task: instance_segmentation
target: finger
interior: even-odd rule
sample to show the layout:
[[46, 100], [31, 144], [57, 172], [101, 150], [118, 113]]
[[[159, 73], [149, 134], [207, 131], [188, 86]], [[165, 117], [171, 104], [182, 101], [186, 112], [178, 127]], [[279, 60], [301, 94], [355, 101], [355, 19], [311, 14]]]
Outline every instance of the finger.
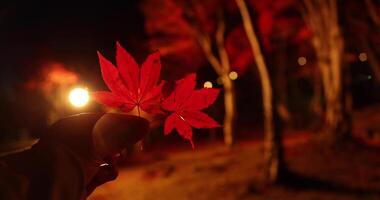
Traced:
[[103, 113], [83, 113], [81, 114], [73, 115], [62, 119], [53, 124], [49, 129], [45, 135], [41, 138], [41, 142], [53, 143], [56, 142], [67, 146], [76, 153], [85, 158], [91, 158], [93, 152], [92, 133], [94, 126], [99, 119], [105, 114]]
[[149, 131], [149, 122], [143, 118], [135, 116], [123, 114], [108, 113], [103, 115], [96, 123], [94, 127], [93, 134], [93, 140], [95, 153], [102, 158], [121, 152], [125, 148], [129, 146], [134, 144], [143, 138]]
[[101, 165], [96, 173], [87, 186], [86, 191], [87, 189], [87, 196], [91, 194], [95, 188], [105, 183], [116, 179], [118, 175], [118, 171], [112, 163], [106, 163], [102, 165]]

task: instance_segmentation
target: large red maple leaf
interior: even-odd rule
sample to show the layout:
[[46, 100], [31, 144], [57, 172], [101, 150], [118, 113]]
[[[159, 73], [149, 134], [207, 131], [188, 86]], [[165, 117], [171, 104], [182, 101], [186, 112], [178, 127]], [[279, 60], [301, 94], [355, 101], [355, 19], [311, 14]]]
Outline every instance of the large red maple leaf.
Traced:
[[220, 126], [217, 122], [206, 114], [200, 111], [211, 105], [216, 99], [220, 91], [219, 89], [205, 88], [199, 90], [195, 90], [196, 80], [196, 74], [190, 74], [181, 80], [177, 81], [177, 86], [167, 99], [164, 100], [162, 104], [163, 109], [172, 112], [166, 119], [164, 126], [164, 132], [166, 136], [174, 129], [184, 138], [190, 141], [190, 143], [194, 149], [194, 145], [192, 139], [193, 134], [191, 127], [198, 128], [212, 128]]
[[129, 112], [137, 106], [138, 111], [140, 112], [140, 108], [146, 112], [151, 113], [160, 113], [160, 103], [162, 95], [161, 90], [162, 90], [163, 82], [157, 85], [160, 75], [161, 68], [159, 51], [148, 56], [140, 69], [138, 65], [132, 56], [117, 42], [116, 60], [117, 68], [108, 60], [105, 58], [98, 52], [99, 59], [103, 80], [111, 91], [112, 92], [104, 91], [97, 91], [92, 94], [95, 101], [107, 106], [120, 109], [124, 112]]

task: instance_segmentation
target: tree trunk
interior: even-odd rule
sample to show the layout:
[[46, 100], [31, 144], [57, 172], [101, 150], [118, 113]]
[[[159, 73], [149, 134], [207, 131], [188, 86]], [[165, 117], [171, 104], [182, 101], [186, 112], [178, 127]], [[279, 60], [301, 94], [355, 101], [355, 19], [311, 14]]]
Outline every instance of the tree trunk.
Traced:
[[274, 128], [273, 107], [272, 88], [268, 71], [261, 50], [260, 46], [251, 21], [247, 6], [243, 0], [236, 0], [240, 13], [242, 17], [244, 28], [251, 46], [252, 50], [253, 56], [257, 65], [261, 81], [262, 87], [262, 99], [264, 115], [264, 129], [265, 133], [264, 144], [264, 148], [265, 170], [266, 170], [265, 174], [268, 182], [273, 183], [277, 181], [279, 174], [278, 174], [280, 167], [280, 161], [279, 157], [283, 154], [280, 151], [279, 138]]
[[222, 69], [222, 74], [219, 75], [222, 77], [224, 89], [225, 116], [224, 123], [224, 139], [225, 143], [228, 147], [232, 147], [234, 140], [234, 130], [236, 106], [235, 103], [235, 94], [234, 85], [233, 81], [229, 78], [229, 74], [231, 70], [230, 62], [225, 46], [224, 38], [225, 36], [225, 26], [224, 19], [221, 17], [218, 23], [218, 26], [215, 37], [221, 65]]
[[345, 80], [348, 76], [346, 75], [342, 64], [344, 52], [344, 43], [338, 21], [337, 0], [304, 0], [304, 17], [307, 24], [313, 33], [312, 44], [316, 52], [318, 66], [320, 70], [326, 105], [325, 106], [325, 124], [324, 137], [329, 141], [335, 143], [339, 140], [348, 136], [350, 131], [348, 127], [350, 127], [348, 118], [350, 117], [345, 113], [346, 107], [346, 94], [349, 89]]
[[219, 54], [219, 59], [213, 54], [209, 37], [205, 36], [201, 34], [196, 34], [199, 44], [204, 52], [207, 59], [215, 71], [222, 79], [224, 90], [224, 96], [225, 114], [223, 127], [224, 141], [226, 145], [230, 148], [234, 145], [234, 127], [236, 115], [235, 94], [234, 84], [232, 80], [228, 77], [230, 70], [230, 65], [227, 53], [224, 46], [224, 37], [225, 29], [224, 22], [225, 21], [221, 20], [218, 25], [218, 29], [216, 35], [216, 41]]
[[330, 49], [328, 54], [322, 54], [320, 61], [320, 66], [325, 73], [322, 73], [322, 77], [324, 88], [326, 100], [326, 133], [327, 139], [332, 141], [334, 143], [339, 140], [343, 138], [348, 133], [344, 131], [345, 123], [344, 108], [345, 102], [343, 90], [344, 81], [345, 77], [342, 77], [343, 71], [342, 59], [344, 52], [343, 43], [343, 39], [339, 29], [338, 24], [336, 24], [335, 31], [331, 31], [329, 39], [330, 45]]
[[[275, 99], [273, 105], [275, 105], [275, 109], [274, 111], [279, 117], [280, 122], [284, 125], [289, 123], [291, 120], [291, 115], [288, 109], [288, 105], [287, 101], [288, 99], [288, 95], [287, 82], [288, 84], [287, 75], [287, 46], [285, 39], [278, 36], [275, 40], [277, 50], [272, 54], [272, 62], [270, 62], [271, 69], [270, 69], [273, 79], [274, 84], [273, 88]], [[279, 131], [282, 132], [282, 130]]]
[[228, 74], [227, 74], [223, 76], [224, 97], [225, 113], [223, 128], [224, 136], [224, 141], [227, 146], [230, 147], [233, 145], [234, 141], [234, 136], [233, 138], [234, 132], [234, 125], [236, 112], [235, 114], [235, 95], [234, 84], [232, 80], [228, 77]]
[[[334, 143], [338, 139], [338, 135], [340, 135], [339, 131], [339, 127], [342, 125], [343, 121], [342, 108], [341, 85], [340, 81], [338, 82], [337, 74], [332, 74], [330, 68], [336, 67], [340, 68], [340, 66], [332, 66], [332, 63], [327, 61], [334, 58], [327, 57], [329, 58], [319, 58], [319, 66], [321, 71], [323, 88], [324, 89], [325, 103], [325, 122], [323, 134], [323, 137], [330, 141]], [[339, 75], [340, 77], [340, 70]]]

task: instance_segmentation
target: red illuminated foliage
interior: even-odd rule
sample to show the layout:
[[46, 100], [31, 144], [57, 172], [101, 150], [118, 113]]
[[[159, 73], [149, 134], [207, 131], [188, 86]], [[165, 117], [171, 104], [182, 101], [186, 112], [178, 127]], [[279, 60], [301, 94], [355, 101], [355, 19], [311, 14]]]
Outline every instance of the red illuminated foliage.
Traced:
[[[287, 46], [302, 52], [303, 56], [307, 53], [303, 49], [311, 37], [311, 33], [305, 24], [297, 8], [297, 1], [293, 0], [270, 0], [266, 1], [258, 0], [246, 0], [250, 7], [254, 9], [254, 19], [257, 24], [257, 33], [265, 55], [272, 56], [277, 53], [283, 53], [284, 43]], [[241, 24], [238, 24], [229, 31], [226, 37], [226, 47], [232, 66], [240, 74], [245, 71], [248, 67], [253, 65], [253, 58], [250, 45], [244, 30]], [[228, 11], [233, 13], [237, 11], [233, 5], [234, 0], [233, 0]]]
[[[150, 37], [148, 42], [150, 47], [153, 49], [160, 49], [160, 52], [173, 64], [166, 67], [175, 67], [177, 63], [181, 63], [182, 68], [169, 69], [167, 74], [174, 76], [183, 75], [187, 73], [196, 71], [199, 67], [204, 66], [207, 61], [203, 51], [199, 44], [198, 38], [195, 36], [201, 33], [202, 34], [209, 35], [213, 38], [219, 16], [219, 7], [223, 6], [219, 0], [195, 0], [191, 1], [183, 0], [146, 0], [141, 4], [145, 17], [145, 31]], [[178, 73], [173, 73], [174, 70]]]
[[204, 88], [199, 90], [195, 90], [196, 80], [196, 74], [192, 74], [185, 77], [184, 79], [177, 81], [177, 86], [173, 92], [162, 104], [163, 109], [172, 112], [165, 121], [164, 130], [165, 135], [168, 135], [174, 128], [184, 138], [190, 141], [194, 149], [194, 145], [192, 139], [193, 134], [191, 127], [198, 128], [214, 128], [220, 126], [218, 123], [206, 114], [200, 111], [206, 108], [213, 104], [217, 97], [219, 93], [220, 89]]
[[[237, 8], [235, 0], [196, 0], [192, 1], [176, 0], [145, 0], [142, 6], [145, 17], [145, 30], [150, 37], [149, 44], [153, 49], [159, 48], [163, 54], [167, 57], [182, 63], [184, 67], [176, 70], [191, 71], [195, 71], [197, 67], [201, 67], [206, 63], [206, 59], [199, 45], [196, 36], [198, 32], [208, 36], [212, 39], [215, 35], [216, 24], [221, 15], [226, 19], [235, 17], [239, 12]], [[306, 27], [298, 10], [296, 0], [246, 0], [250, 7], [254, 10], [254, 19], [258, 26], [258, 34], [264, 51], [266, 55], [270, 55], [280, 48], [279, 46], [285, 42], [289, 45], [302, 46], [311, 36], [310, 32]], [[242, 25], [243, 24], [231, 24], [226, 32], [225, 46], [231, 63], [231, 70], [237, 71], [239, 74], [243, 74], [247, 71], [248, 67], [253, 65], [253, 57], [249, 43]]]
[[178, 6], [179, 1], [165, 0], [150, 0], [144, 2], [142, 5], [145, 16], [145, 24], [144, 22], [145, 30], [148, 35], [155, 35], [148, 42], [153, 49], [160, 49], [161, 54], [174, 63], [181, 63], [181, 67], [169, 68], [168, 71], [169, 74], [175, 74], [175, 76], [180, 76], [195, 70], [204, 63], [202, 51], [197, 44], [197, 40], [193, 38], [194, 31], [191, 25], [184, 18], [185, 12], [182, 8]]
[[249, 66], [253, 64], [253, 57], [251, 49], [251, 46], [250, 46], [245, 32], [242, 26], [239, 26], [231, 31], [226, 39], [225, 43], [225, 47], [228, 53], [230, 59], [231, 65], [232, 66], [234, 70], [238, 72], [238, 74], [244, 74], [248, 67]]
[[94, 92], [93, 96], [96, 101], [107, 106], [120, 109], [124, 112], [129, 112], [135, 107], [143, 110], [149, 113], [160, 113], [160, 102], [162, 95], [161, 91], [164, 81], [157, 85], [159, 80], [161, 67], [160, 60], [160, 54], [157, 52], [150, 55], [142, 65], [141, 70], [131, 55], [117, 42], [117, 53], [116, 57], [117, 69], [112, 63], [106, 59], [98, 52], [103, 80], [111, 91], [112, 92], [102, 91]]
[[260, 36], [262, 38], [264, 47], [266, 51], [272, 51], [276, 44], [276, 41], [273, 41], [273, 38], [280, 38], [287, 41], [291, 44], [298, 44], [305, 41], [306, 39], [310, 39], [311, 35], [298, 11], [297, 6], [298, 2], [295, 0], [269, 0], [265, 1], [255, 0], [249, 0], [248, 3], [257, 10], [258, 15], [257, 19]]
[[183, 79], [176, 82], [176, 88], [163, 99], [163, 93], [162, 89], [165, 82], [158, 83], [161, 69], [160, 60], [160, 56], [158, 52], [151, 54], [142, 65], [141, 70], [135, 61], [119, 43], [117, 43], [117, 54], [116, 56], [117, 68], [98, 52], [103, 80], [111, 91], [97, 91], [92, 94], [96, 101], [106, 106], [119, 109], [124, 112], [129, 112], [136, 107], [153, 114], [164, 114], [164, 110], [169, 113], [165, 123], [164, 131], [167, 136], [174, 128], [184, 138], [190, 141], [194, 149], [194, 145], [192, 139], [193, 134], [191, 127], [200, 128], [212, 128], [220, 126], [217, 122], [201, 111], [214, 103], [219, 93], [219, 89], [205, 89], [195, 90], [196, 80], [196, 75], [192, 74], [187, 76]]

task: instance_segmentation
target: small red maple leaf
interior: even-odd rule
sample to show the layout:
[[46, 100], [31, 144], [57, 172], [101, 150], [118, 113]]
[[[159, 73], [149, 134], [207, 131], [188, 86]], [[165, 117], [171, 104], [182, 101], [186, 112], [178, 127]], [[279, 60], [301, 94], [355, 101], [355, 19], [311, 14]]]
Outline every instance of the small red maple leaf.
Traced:
[[140, 69], [138, 65], [132, 56], [117, 42], [116, 60], [117, 68], [108, 60], [105, 58], [98, 52], [99, 59], [103, 80], [111, 91], [112, 92], [104, 91], [99, 91], [92, 93], [93, 97], [97, 102], [107, 106], [120, 109], [124, 112], [130, 112], [136, 105], [138, 110], [140, 113], [140, 108], [149, 113], [160, 113], [160, 103], [162, 95], [161, 91], [164, 81], [157, 85], [160, 75], [161, 68], [159, 51], [148, 56]]
[[184, 138], [190, 141], [190, 142], [194, 150], [194, 145], [192, 139], [192, 127], [197, 128], [212, 128], [221, 126], [217, 122], [206, 114], [200, 111], [211, 105], [216, 99], [220, 91], [219, 89], [205, 88], [199, 90], [195, 90], [196, 80], [196, 74], [190, 74], [181, 80], [177, 81], [177, 86], [167, 99], [164, 100], [162, 104], [163, 109], [167, 110], [172, 112], [166, 119], [164, 126], [164, 132], [167, 136], [174, 128]]

